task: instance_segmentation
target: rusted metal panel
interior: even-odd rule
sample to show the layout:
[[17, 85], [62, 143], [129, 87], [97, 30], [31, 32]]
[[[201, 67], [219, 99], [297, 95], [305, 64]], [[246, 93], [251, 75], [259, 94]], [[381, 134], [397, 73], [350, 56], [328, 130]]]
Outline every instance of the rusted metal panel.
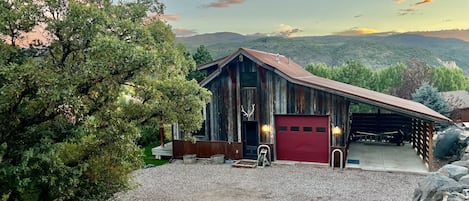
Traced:
[[173, 158], [182, 158], [183, 155], [188, 154], [195, 154], [201, 158], [208, 158], [216, 154], [224, 154], [226, 159], [233, 159], [237, 160], [242, 158], [242, 144], [236, 142], [232, 143], [217, 141], [197, 141], [195, 144], [190, 141], [174, 140], [173, 143]]

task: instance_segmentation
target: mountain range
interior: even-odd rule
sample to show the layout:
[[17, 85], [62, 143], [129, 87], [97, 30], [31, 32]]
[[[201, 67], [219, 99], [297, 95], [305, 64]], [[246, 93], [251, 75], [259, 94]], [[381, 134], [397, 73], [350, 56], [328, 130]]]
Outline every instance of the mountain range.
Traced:
[[[400, 63], [403, 64], [414, 62], [424, 62], [432, 66], [458, 67], [464, 70], [465, 74], [469, 74], [469, 42], [465, 41], [464, 37], [469, 36], [469, 30], [451, 30], [453, 36], [449, 36], [442, 32], [417, 32], [400, 34], [396, 33], [379, 34], [371, 35], [347, 36], [334, 35], [328, 36], [292, 37], [291, 38], [281, 37], [269, 37], [257, 35], [243, 35], [235, 33], [225, 32], [198, 35], [189, 37], [178, 37], [177, 41], [184, 44], [192, 52], [201, 45], [206, 46], [213, 58], [217, 58], [228, 55], [241, 47], [256, 49], [269, 52], [282, 54], [292, 59], [303, 66], [312, 63], [322, 63], [332, 66], [339, 66], [348, 61], [355, 60], [375, 69], [379, 69]], [[446, 38], [446, 36], [451, 37], [459, 37], [457, 38]]]

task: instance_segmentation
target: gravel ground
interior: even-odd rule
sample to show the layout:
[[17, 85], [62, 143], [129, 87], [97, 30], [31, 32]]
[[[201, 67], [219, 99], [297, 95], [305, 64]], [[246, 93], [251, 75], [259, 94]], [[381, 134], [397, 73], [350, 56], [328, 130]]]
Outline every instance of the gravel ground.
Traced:
[[396, 173], [350, 170], [341, 171], [337, 169], [333, 171], [329, 168], [298, 164], [294, 165], [276, 165], [262, 169], [233, 168], [229, 165], [214, 165], [201, 162], [186, 165], [178, 162], [152, 168], [138, 170], [133, 173], [136, 188], [130, 191], [115, 194], [115, 201], [140, 200], [163, 200], [167, 201], [178, 200], [270, 200], [312, 200], [316, 201], [335, 200], [374, 200], [378, 201], [393, 200], [400, 201], [412, 199], [413, 190], [424, 176], [404, 173]]

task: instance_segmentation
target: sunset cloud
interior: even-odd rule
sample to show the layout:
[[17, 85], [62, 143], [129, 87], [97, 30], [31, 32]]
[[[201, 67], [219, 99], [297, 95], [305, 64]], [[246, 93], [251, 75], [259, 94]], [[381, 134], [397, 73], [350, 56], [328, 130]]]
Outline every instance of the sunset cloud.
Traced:
[[231, 6], [229, 5], [236, 4], [241, 4], [245, 2], [245, 0], [218, 0], [218, 1], [210, 3], [210, 4], [203, 6], [207, 8], [209, 7], [220, 8], [226, 8]]
[[278, 35], [286, 37], [293, 37], [297, 36], [298, 33], [303, 32], [303, 30], [299, 28], [295, 27], [285, 24], [280, 24], [279, 27], [278, 31], [276, 35]]
[[422, 0], [424, 1], [418, 2], [414, 5], [418, 5], [427, 3], [431, 3], [433, 1], [431, 0]]
[[406, 1], [407, 0], [393, 0], [398, 3], [402, 3]]
[[364, 35], [371, 34], [379, 33], [379, 31], [375, 29], [367, 28], [362, 28], [354, 27], [352, 29], [334, 33], [335, 35], [352, 36]]
[[183, 28], [175, 28], [172, 30], [174, 34], [178, 37], [187, 37], [192, 36], [198, 33], [194, 30], [187, 29]]
[[144, 23], [147, 24], [148, 24], [156, 20], [160, 20], [165, 22], [172, 21], [177, 21], [181, 19], [178, 16], [169, 14], [148, 14], [144, 19]]
[[162, 14], [158, 16], [160, 17], [159, 18], [164, 20], [167, 21], [179, 21], [180, 19], [178, 16], [169, 14]]

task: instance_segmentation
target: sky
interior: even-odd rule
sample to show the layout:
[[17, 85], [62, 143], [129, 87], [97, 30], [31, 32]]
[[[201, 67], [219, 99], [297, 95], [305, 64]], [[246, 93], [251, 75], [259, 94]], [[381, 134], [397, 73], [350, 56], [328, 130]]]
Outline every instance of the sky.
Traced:
[[165, 13], [162, 17], [173, 29], [177, 36], [187, 36], [206, 33], [225, 32], [233, 32], [248, 35], [257, 34], [271, 36], [285, 36], [289, 37], [306, 36], [339, 35], [355, 35], [375, 33], [400, 32], [428, 31], [462, 29], [469, 29], [469, 0], [288, 0], [160, 0], [166, 7]]

